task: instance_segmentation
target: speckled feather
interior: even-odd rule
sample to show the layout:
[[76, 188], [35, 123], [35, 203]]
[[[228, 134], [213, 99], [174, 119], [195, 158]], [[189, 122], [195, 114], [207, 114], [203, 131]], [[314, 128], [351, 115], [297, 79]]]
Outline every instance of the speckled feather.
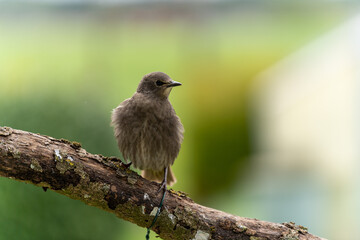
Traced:
[[[149, 74], [147, 74], [140, 83], [137, 92], [130, 98], [122, 102], [118, 107], [113, 110], [112, 117], [112, 124], [114, 127], [115, 136], [118, 142], [118, 146], [125, 160], [129, 160], [133, 162], [134, 167], [145, 170], [143, 176], [151, 180], [161, 181], [163, 178], [163, 172], [165, 167], [170, 167], [178, 155], [183, 138], [183, 126], [180, 120], [168, 99], [171, 88], [167, 89], [164, 88], [160, 93], [154, 89], [152, 85], [143, 87], [145, 81], [149, 79]], [[176, 181], [170, 168], [167, 184], [172, 184]], [[166, 74], [160, 73], [151, 73], [157, 75], [158, 79], [166, 78], [172, 80]], [[150, 78], [154, 83], [157, 78]]]

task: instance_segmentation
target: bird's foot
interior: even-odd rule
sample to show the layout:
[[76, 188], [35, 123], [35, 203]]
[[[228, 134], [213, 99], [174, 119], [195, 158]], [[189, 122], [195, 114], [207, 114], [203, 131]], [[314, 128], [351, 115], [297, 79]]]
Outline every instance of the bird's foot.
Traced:
[[132, 162], [126, 163], [122, 162], [122, 164], [127, 170], [132, 164]]
[[160, 184], [160, 186], [157, 192], [157, 195], [162, 189], [165, 193], [167, 189], [167, 185], [166, 181], [163, 180]]
[[160, 185], [160, 187], [158, 191], [157, 190], [157, 195], [163, 188], [164, 192], [164, 195], [167, 189], [167, 179], [168, 171], [168, 167], [165, 167], [164, 170], [164, 177]]

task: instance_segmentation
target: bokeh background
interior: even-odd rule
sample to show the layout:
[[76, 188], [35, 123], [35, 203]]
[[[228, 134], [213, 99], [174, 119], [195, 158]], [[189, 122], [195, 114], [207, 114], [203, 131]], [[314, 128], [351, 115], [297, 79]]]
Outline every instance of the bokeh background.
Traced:
[[[0, 124], [20, 129], [80, 142], [87, 151], [108, 156], [120, 156], [110, 125], [111, 110], [133, 94], [142, 75], [154, 71], [163, 71], [184, 85], [172, 91], [170, 99], [185, 127], [185, 137], [180, 154], [173, 167], [179, 182], [173, 188], [186, 192], [198, 203], [237, 215], [276, 222], [293, 222], [308, 227], [311, 233], [330, 239], [356, 239], [360, 232], [359, 116], [360, 66], [360, 33], [359, 8], [356, 1], [173, 1], [135, 1], [30, 0], [26, 1], [0, 1]], [[83, 239], [144, 239], [145, 230], [100, 210], [50, 191], [44, 192], [41, 188], [0, 177], [0, 240]]]

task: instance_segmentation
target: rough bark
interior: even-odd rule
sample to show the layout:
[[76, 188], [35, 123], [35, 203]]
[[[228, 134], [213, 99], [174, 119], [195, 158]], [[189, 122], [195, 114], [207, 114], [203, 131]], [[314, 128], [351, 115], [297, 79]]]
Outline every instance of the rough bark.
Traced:
[[[6, 177], [44, 187], [74, 199], [80, 200], [89, 205], [97, 207], [115, 214], [119, 217], [143, 227], [148, 227], [153, 219], [161, 197], [157, 192], [159, 185], [144, 179], [136, 173], [124, 167], [119, 159], [106, 157], [89, 153], [83, 149], [79, 143], [50, 137], [0, 126], [0, 176]], [[226, 213], [197, 204], [181, 192], [169, 190], [164, 201], [164, 206], [156, 223], [152, 229], [163, 239], [194, 239], [198, 240], [215, 239], [221, 240], [246, 239], [256, 240], [265, 239], [281, 239], [285, 240], [306, 239], [322, 239], [308, 233], [306, 228], [290, 223], [279, 224], [231, 215]]]

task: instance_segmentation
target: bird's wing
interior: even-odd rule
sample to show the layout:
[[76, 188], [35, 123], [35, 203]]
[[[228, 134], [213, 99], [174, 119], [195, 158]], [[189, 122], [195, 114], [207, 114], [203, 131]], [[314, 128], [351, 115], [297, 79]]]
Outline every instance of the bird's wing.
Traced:
[[111, 125], [115, 127], [118, 122], [120, 116], [125, 109], [128, 104], [129, 104], [130, 100], [130, 98], [125, 100], [122, 103], [112, 110]]

